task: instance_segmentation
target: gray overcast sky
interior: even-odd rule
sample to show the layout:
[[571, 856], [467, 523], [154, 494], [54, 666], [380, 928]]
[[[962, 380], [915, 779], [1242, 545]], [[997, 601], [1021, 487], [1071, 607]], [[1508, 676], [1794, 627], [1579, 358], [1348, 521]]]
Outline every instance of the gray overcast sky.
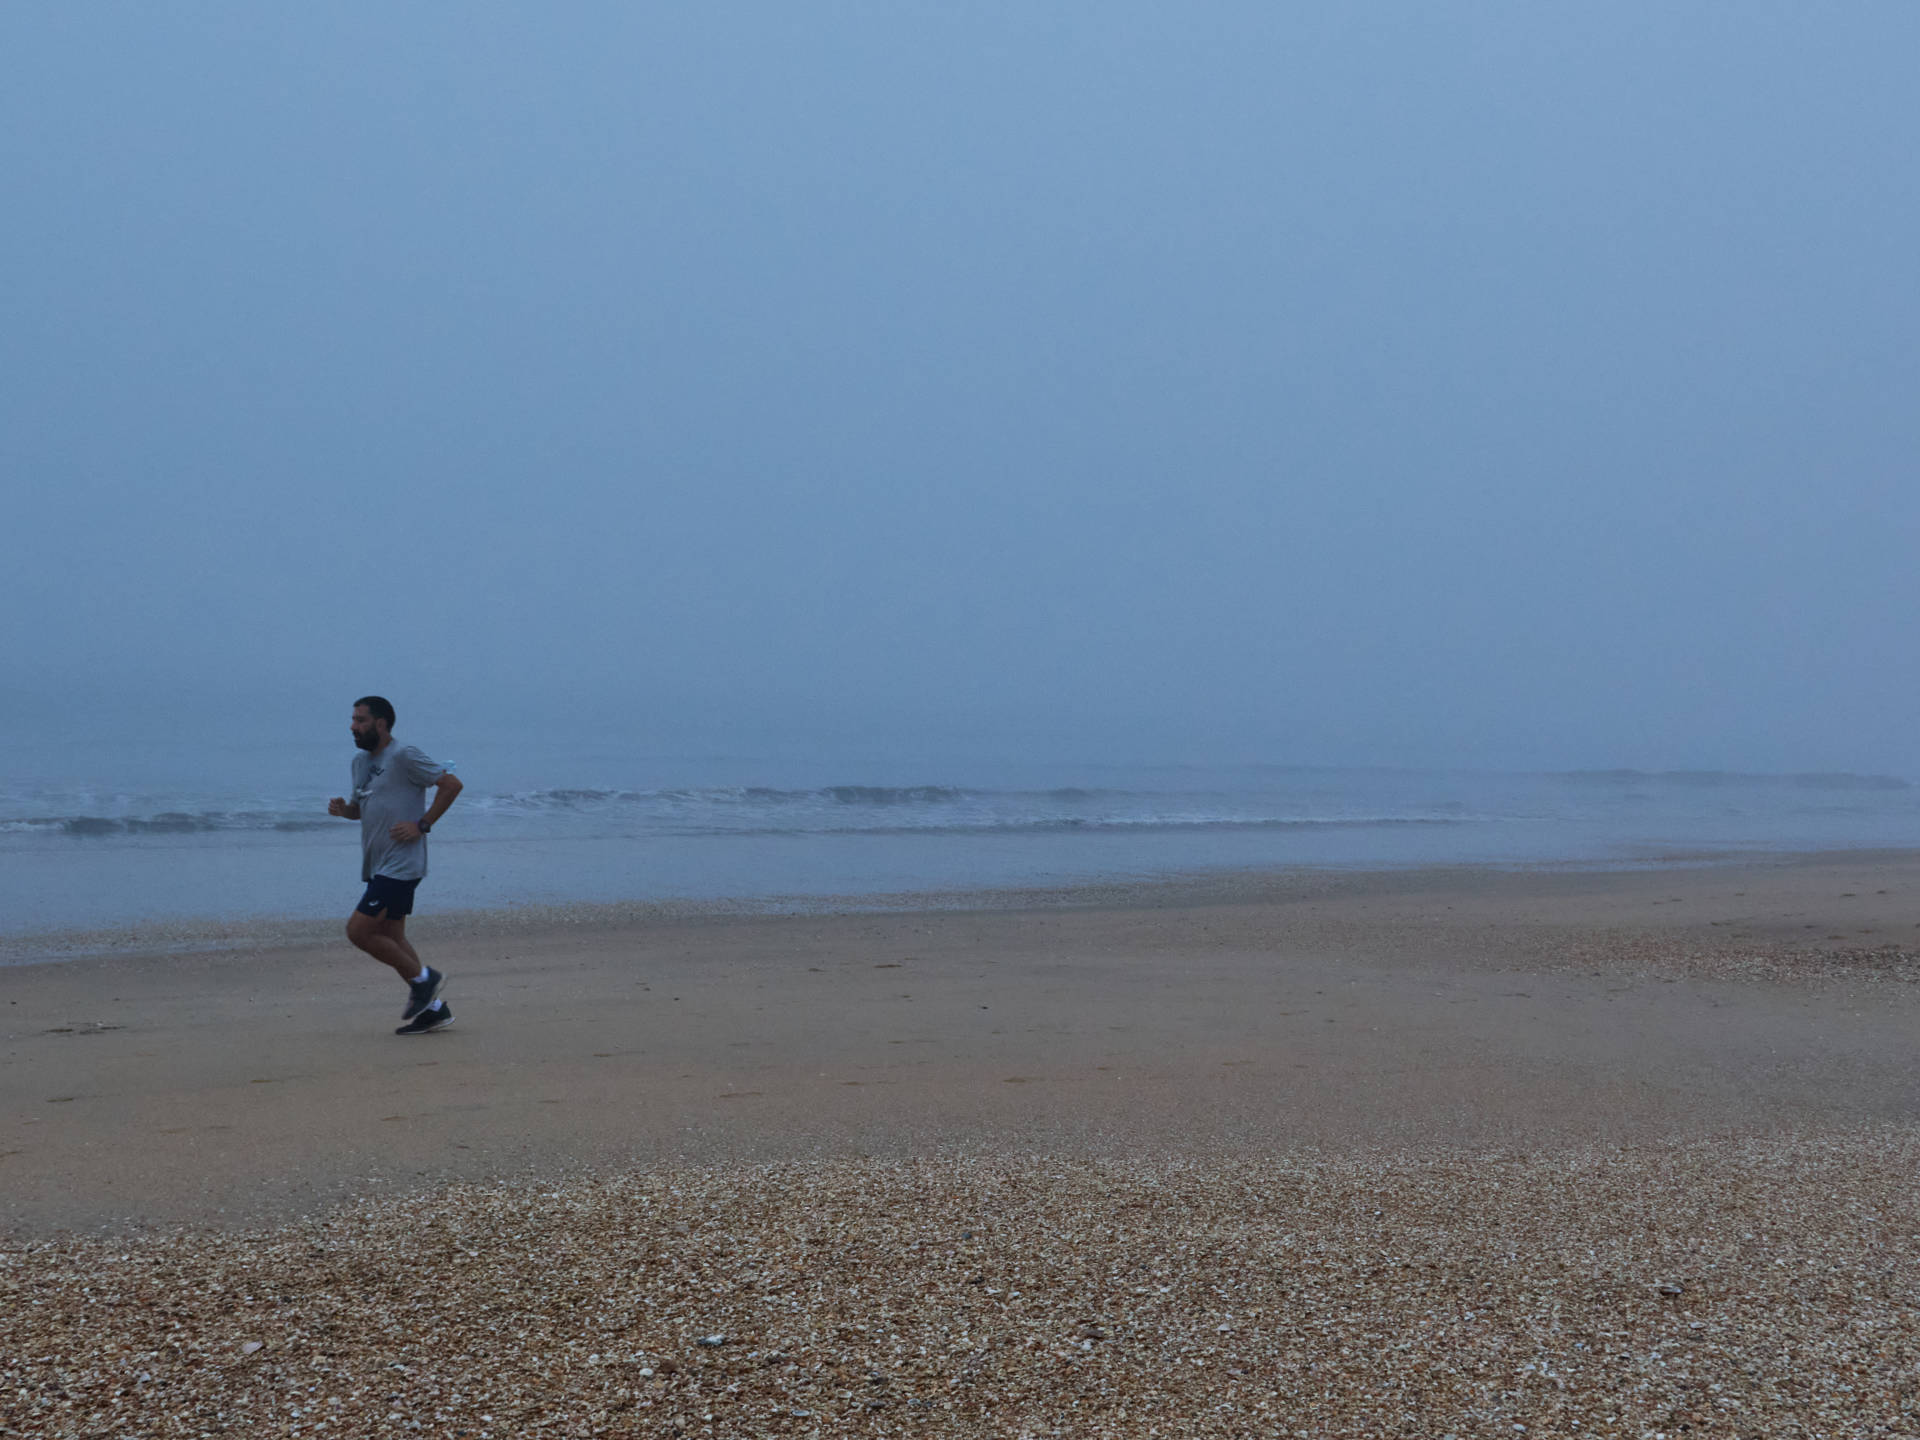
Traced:
[[494, 727], [622, 726], [642, 748], [777, 743], [1082, 758], [1920, 770], [1920, 675], [1914, 663], [1920, 402], [1920, 8], [1909, 4], [887, 4], [12, 5], [0, 13], [0, 474], [9, 543], [0, 596], [13, 733], [32, 739], [45, 686], [105, 734], [201, 697], [256, 729], [326, 716], [363, 689]]

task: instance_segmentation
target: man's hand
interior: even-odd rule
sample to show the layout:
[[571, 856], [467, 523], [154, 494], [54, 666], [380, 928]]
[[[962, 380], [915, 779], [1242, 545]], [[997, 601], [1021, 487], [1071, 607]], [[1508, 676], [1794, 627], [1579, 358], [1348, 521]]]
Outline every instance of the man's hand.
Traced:
[[349, 804], [343, 797], [332, 797], [328, 803], [327, 812], [330, 816], [351, 819], [358, 818], [358, 808]]
[[[436, 824], [463, 788], [462, 783], [451, 771], [444, 771], [434, 783], [436, 801], [421, 819], [428, 825]], [[390, 827], [390, 836], [396, 843], [410, 844], [421, 840], [425, 833], [418, 823], [401, 821]]]

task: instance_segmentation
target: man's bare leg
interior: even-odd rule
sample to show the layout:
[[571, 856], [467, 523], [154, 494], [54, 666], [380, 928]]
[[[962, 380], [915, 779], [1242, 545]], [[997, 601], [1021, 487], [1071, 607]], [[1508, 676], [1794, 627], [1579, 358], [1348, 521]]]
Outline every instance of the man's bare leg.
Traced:
[[394, 969], [401, 978], [409, 983], [421, 972], [422, 966], [418, 956], [404, 936], [404, 920], [390, 920], [384, 913], [376, 917], [357, 910], [348, 919], [346, 930], [350, 942], [367, 954]]
[[426, 968], [405, 933], [406, 917], [389, 917], [390, 934], [394, 940], [411, 960], [416, 968], [410, 973], [416, 976], [422, 973]]

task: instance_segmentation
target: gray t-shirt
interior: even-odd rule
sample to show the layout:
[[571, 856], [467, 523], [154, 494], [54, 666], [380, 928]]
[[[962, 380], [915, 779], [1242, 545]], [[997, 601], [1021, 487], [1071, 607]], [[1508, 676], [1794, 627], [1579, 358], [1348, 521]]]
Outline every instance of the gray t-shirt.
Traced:
[[425, 791], [452, 768], [436, 763], [417, 747], [390, 741], [381, 752], [358, 752], [352, 760], [352, 803], [359, 805], [363, 854], [362, 881], [370, 881], [376, 874], [403, 880], [419, 880], [427, 874], [427, 838], [411, 843], [396, 843], [389, 831], [396, 822], [418, 823], [426, 811]]

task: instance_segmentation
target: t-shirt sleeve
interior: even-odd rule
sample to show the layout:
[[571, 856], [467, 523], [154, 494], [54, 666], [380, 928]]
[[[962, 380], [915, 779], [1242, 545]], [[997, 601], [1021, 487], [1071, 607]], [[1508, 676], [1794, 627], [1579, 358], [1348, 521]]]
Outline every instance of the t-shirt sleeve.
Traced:
[[403, 748], [397, 758], [402, 766], [402, 773], [410, 784], [425, 787], [437, 783], [452, 767], [439, 764], [416, 747], [408, 746]]

